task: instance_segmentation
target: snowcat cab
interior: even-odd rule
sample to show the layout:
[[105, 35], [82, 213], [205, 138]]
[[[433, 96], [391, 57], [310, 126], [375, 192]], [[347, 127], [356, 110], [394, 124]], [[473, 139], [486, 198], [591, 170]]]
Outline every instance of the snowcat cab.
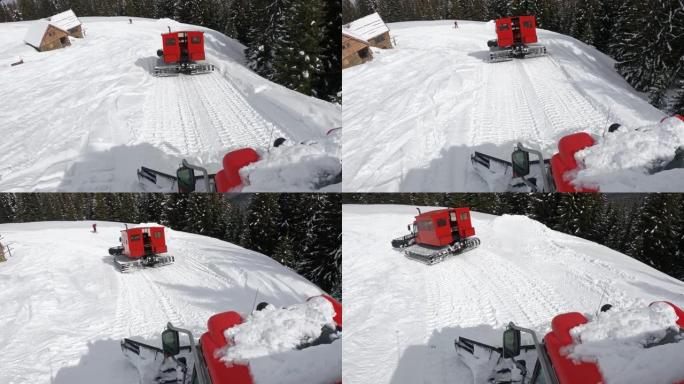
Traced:
[[120, 239], [121, 245], [109, 249], [109, 254], [115, 257], [114, 262], [119, 268], [121, 272], [127, 272], [136, 269], [140, 269], [147, 267], [163, 266], [174, 262], [174, 257], [169, 255], [163, 255], [167, 250], [165, 239], [164, 227], [139, 227], [122, 230]]
[[536, 30], [536, 20], [535, 16], [512, 16], [495, 20], [497, 39], [488, 41], [488, 46], [490, 50], [490, 62], [498, 62], [511, 60], [513, 58], [518, 58], [542, 56], [546, 55], [546, 47], [542, 45], [536, 44], [538, 40]]
[[[217, 353], [221, 350], [231, 346], [230, 340], [225, 339], [224, 332], [228, 329], [241, 324], [245, 321], [238, 312], [230, 311], [217, 314], [209, 318], [207, 325], [208, 331], [202, 335], [197, 343], [192, 332], [174, 326], [169, 322], [166, 329], [162, 334], [162, 349], [138, 341], [126, 338], [121, 341], [121, 349], [125, 356], [138, 368], [142, 383], [151, 382], [169, 384], [254, 384], [249, 365], [236, 363], [228, 364], [222, 361]], [[332, 305], [335, 311], [334, 321], [337, 327], [334, 335], [326, 335], [327, 340], [321, 340], [320, 343], [330, 343], [341, 336], [342, 328], [342, 305], [335, 299], [327, 295], [320, 295]], [[186, 335], [189, 341], [189, 345], [181, 347], [180, 334]], [[319, 345], [314, 343], [301, 347]], [[341, 378], [334, 382], [341, 383]]]
[[214, 66], [206, 63], [198, 63], [205, 60], [204, 37], [204, 33], [199, 31], [179, 31], [162, 34], [163, 49], [157, 51], [157, 55], [162, 58], [163, 64], [154, 68], [154, 75], [159, 77], [176, 76], [181, 73], [190, 74], [200, 74], [209, 73], [214, 70]]
[[475, 230], [471, 225], [470, 208], [451, 208], [423, 213], [418, 209], [419, 214], [412, 225], [407, 226], [410, 234], [392, 240], [393, 248], [403, 250], [406, 257], [431, 265], [438, 263], [450, 256], [462, 253], [475, 248], [480, 245], [480, 241], [475, 235]]
[[[460, 357], [466, 361], [473, 359], [488, 359], [493, 372], [486, 382], [494, 384], [515, 383], [544, 384], [600, 384], [605, 382], [596, 363], [573, 361], [564, 351], [574, 343], [570, 330], [589, 321], [585, 315], [576, 312], [557, 315], [551, 322], [551, 331], [540, 341], [535, 331], [517, 326], [511, 321], [504, 332], [502, 347], [497, 348], [468, 338], [460, 337], [455, 341], [455, 348]], [[670, 302], [655, 302], [669, 304], [678, 316], [677, 325], [681, 328], [655, 342], [648, 344], [645, 348], [676, 342], [684, 337], [684, 311]], [[521, 345], [521, 332], [530, 335], [533, 341], [533, 345]], [[683, 380], [672, 384], [684, 384]], [[531, 373], [527, 367], [534, 367]]]

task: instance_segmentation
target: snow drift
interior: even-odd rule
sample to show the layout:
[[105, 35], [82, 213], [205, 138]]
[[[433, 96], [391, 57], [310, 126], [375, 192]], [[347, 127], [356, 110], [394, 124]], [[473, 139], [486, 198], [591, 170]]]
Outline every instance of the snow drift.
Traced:
[[36, 223], [0, 225], [0, 232], [12, 249], [12, 257], [0, 266], [0, 364], [0, 382], [17, 384], [50, 382], [58, 384], [96, 382], [108, 384], [138, 382], [138, 372], [122, 354], [119, 343], [122, 338], [133, 337], [151, 345], [160, 345], [160, 335], [168, 322], [191, 331], [198, 337], [206, 331], [207, 320], [214, 314], [231, 310], [247, 315], [252, 311], [253, 301], [266, 301], [277, 306], [289, 306], [321, 294], [321, 290], [297, 274], [268, 257], [219, 240], [166, 229], [166, 236], [170, 254], [176, 257], [172, 265], [124, 274], [117, 271], [106, 249], [117, 244], [123, 224], [98, 222], [98, 233], [90, 233], [91, 222], [42, 222]]
[[[494, 216], [472, 212], [472, 219], [476, 234], [482, 241], [480, 247], [465, 254], [452, 257], [437, 265], [427, 266], [408, 259], [390, 247], [390, 240], [404, 232], [416, 213], [415, 207], [384, 205], [344, 205], [343, 210], [343, 289], [347, 335], [343, 345], [344, 382], [357, 383], [473, 383], [473, 372], [459, 360], [453, 342], [460, 336], [500, 346], [504, 328], [510, 322], [534, 330], [540, 335], [546, 334], [555, 315], [567, 312], [597, 313], [601, 304], [610, 303], [617, 309], [645, 306], [654, 301], [667, 300], [680, 306], [684, 304], [684, 283], [668, 276], [632, 258], [592, 242], [551, 230], [540, 223], [521, 216]], [[435, 208], [423, 207], [424, 212]]]
[[[215, 31], [166, 19], [156, 20], [134, 18], [130, 25], [127, 17], [84, 17], [85, 39], [71, 39], [72, 45], [64, 49], [40, 53], [22, 42], [24, 35], [34, 21], [0, 24], [0, 85], [4, 96], [3, 107], [0, 111], [0, 134], [4, 139], [0, 144], [0, 191], [80, 191], [93, 192], [140, 191], [135, 172], [142, 165], [172, 173], [183, 158], [212, 170], [218, 169], [222, 158], [228, 151], [248, 146], [266, 150], [276, 138], [282, 137], [293, 143], [324, 139], [328, 130], [341, 126], [341, 107], [294, 92], [262, 78], [244, 66], [243, 45]], [[156, 52], [161, 46], [161, 35], [168, 27], [174, 30], [191, 29], [205, 31], [207, 61], [218, 67], [215, 72], [207, 75], [154, 78], [151, 73], [158, 60]], [[319, 159], [339, 155], [324, 148], [311, 149], [309, 162], [313, 168]], [[293, 186], [286, 183], [283, 189], [311, 190], [299, 184]], [[25, 64], [11, 67], [21, 57]], [[281, 156], [280, 161], [287, 166], [288, 156]]]
[[[636, 92], [613, 69], [614, 61], [594, 48], [565, 35], [538, 29], [540, 43], [547, 47], [549, 56], [489, 64], [487, 41], [496, 37], [493, 23], [459, 21], [459, 29], [454, 29], [452, 21], [422, 21], [390, 24], [391, 34], [396, 40], [396, 49], [374, 51], [374, 61], [343, 71], [344, 88], [344, 173], [356, 176], [345, 181], [344, 190], [352, 192], [487, 192], [487, 185], [470, 166], [470, 156], [475, 150], [508, 160], [515, 143], [522, 142], [528, 147], [541, 149], [547, 159], [555, 152], [558, 140], [568, 134], [582, 131], [601, 136], [611, 123], [619, 123], [632, 129], [656, 124], [666, 115], [647, 103], [644, 96]], [[628, 189], [647, 189], [654, 186], [641, 183]], [[682, 178], [684, 171], [671, 172]]]

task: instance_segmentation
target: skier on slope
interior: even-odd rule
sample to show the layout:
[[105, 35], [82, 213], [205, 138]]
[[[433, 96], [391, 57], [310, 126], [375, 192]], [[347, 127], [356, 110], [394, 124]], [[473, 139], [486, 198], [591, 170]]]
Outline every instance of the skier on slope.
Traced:
[[92, 231], [93, 233], [97, 233], [96, 227], [96, 223], [93, 223], [92, 226], [93, 230]]

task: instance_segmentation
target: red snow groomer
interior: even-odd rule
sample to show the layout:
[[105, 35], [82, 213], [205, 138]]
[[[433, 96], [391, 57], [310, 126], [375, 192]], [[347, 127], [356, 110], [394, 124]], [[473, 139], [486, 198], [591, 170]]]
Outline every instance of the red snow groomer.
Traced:
[[109, 254], [115, 257], [114, 261], [119, 268], [121, 272], [128, 272], [133, 270], [166, 265], [170, 264], [174, 262], [174, 257], [170, 255], [164, 255], [167, 251], [165, 238], [164, 227], [139, 227], [122, 230], [120, 239], [121, 245], [109, 249]]
[[[122, 339], [121, 344], [122, 353], [139, 369], [143, 384], [149, 382], [175, 384], [254, 384], [249, 364], [226, 363], [220, 360], [217, 352], [232, 346], [231, 341], [226, 339], [224, 332], [228, 329], [242, 324], [245, 320], [238, 312], [230, 311], [217, 314], [209, 318], [207, 325], [208, 331], [201, 336], [197, 343], [191, 331], [175, 327], [169, 322], [166, 329], [162, 334], [162, 349], [131, 339]], [[328, 295], [322, 295], [333, 307], [335, 311], [334, 321], [337, 329], [326, 329], [317, 340], [303, 344], [298, 349], [304, 349], [316, 345], [329, 344], [342, 337], [342, 304]], [[179, 333], [185, 334], [191, 343], [186, 346], [180, 346]], [[341, 378], [339, 378], [328, 384], [341, 384]]]
[[419, 215], [415, 217], [413, 224], [408, 226], [409, 234], [392, 240], [392, 248], [403, 250], [406, 257], [431, 265], [441, 262], [447, 257], [463, 253], [476, 248], [480, 245], [480, 240], [475, 235], [475, 231], [471, 223], [470, 208], [449, 208], [423, 213], [418, 209]]
[[199, 63], [205, 60], [204, 33], [199, 31], [179, 31], [162, 34], [163, 48], [157, 51], [157, 55], [162, 59], [163, 65], [156, 66], [154, 70], [154, 75], [160, 77], [176, 76], [182, 73], [191, 75], [209, 73], [214, 70], [214, 66], [207, 63]]
[[[606, 382], [595, 362], [573, 361], [568, 355], [567, 351], [575, 342], [570, 332], [573, 328], [588, 323], [588, 318], [578, 311], [556, 315], [551, 322], [551, 330], [540, 341], [535, 331], [520, 327], [511, 322], [504, 331], [502, 347], [496, 347], [460, 336], [455, 342], [456, 351], [464, 362], [473, 361], [479, 368], [486, 364], [491, 370], [490, 376], [485, 379], [487, 383], [496, 384], [526, 383], [535, 384], [541, 383], [550, 384], [601, 384]], [[662, 338], [648, 341], [644, 348], [680, 342], [684, 337], [684, 312], [677, 306], [669, 302], [658, 302], [650, 304], [665, 303], [673, 308], [678, 318], [679, 330], [669, 330]], [[521, 345], [521, 332], [530, 335], [533, 341], [533, 345]], [[684, 381], [678, 381], [671, 384], [684, 384]], [[602, 309], [609, 309], [611, 305], [606, 305]], [[485, 382], [476, 378], [475, 382]]]
[[546, 55], [546, 47], [542, 45], [536, 44], [538, 40], [536, 30], [536, 21], [535, 16], [513, 16], [498, 19], [495, 23], [496, 29], [497, 39], [488, 41], [488, 46], [490, 50], [490, 62], [499, 62], [511, 60], [515, 58], [533, 57]]

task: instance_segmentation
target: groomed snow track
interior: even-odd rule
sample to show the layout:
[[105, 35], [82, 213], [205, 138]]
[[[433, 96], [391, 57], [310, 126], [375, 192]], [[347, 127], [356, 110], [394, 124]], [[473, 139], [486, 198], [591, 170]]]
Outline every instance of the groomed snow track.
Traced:
[[[344, 205], [343, 210], [343, 289], [347, 335], [343, 345], [344, 381], [355, 383], [428, 383], [473, 384], [471, 370], [458, 360], [453, 341], [460, 336], [500, 346], [502, 330], [511, 321], [545, 334], [554, 315], [572, 311], [595, 313], [601, 304], [610, 303], [619, 308], [649, 303], [655, 300], [669, 300], [679, 305], [684, 304], [684, 284], [633, 259], [594, 243], [550, 230], [542, 224], [521, 216], [495, 216], [472, 213], [473, 225], [482, 244], [472, 251], [448, 258], [439, 264], [428, 266], [408, 260], [389, 246], [389, 241], [404, 229], [400, 224], [415, 215], [415, 206], [366, 206]], [[437, 208], [421, 207], [422, 212]]]
[[272, 138], [283, 137], [291, 139], [272, 123], [267, 121], [252, 108], [241, 93], [226, 79], [218, 72], [200, 75], [181, 75], [177, 77], [154, 79], [153, 89], [144, 106], [145, 118], [142, 128], [136, 132], [137, 142], [148, 143], [165, 148], [171, 153], [183, 156], [193, 156], [210, 153], [220, 156], [227, 148], [248, 147], [262, 148], [268, 146]]
[[396, 49], [376, 51], [373, 62], [344, 70], [345, 105], [343, 111], [345, 128], [343, 161], [344, 173], [356, 175], [345, 182], [344, 189], [350, 192], [488, 192], [486, 184], [478, 179], [469, 166], [469, 155], [478, 150], [503, 158], [509, 158], [512, 146], [520, 141], [541, 148], [547, 158], [555, 152], [558, 138], [579, 131], [600, 134], [613, 122], [635, 127], [660, 120], [664, 115], [644, 101], [614, 72], [612, 60], [594, 49], [572, 38], [543, 30], [539, 31], [540, 42], [548, 47], [548, 55], [489, 64], [486, 43], [494, 34], [494, 26], [489, 23], [459, 22], [459, 29], [453, 29], [453, 21], [395, 23], [390, 26], [397, 43]]

